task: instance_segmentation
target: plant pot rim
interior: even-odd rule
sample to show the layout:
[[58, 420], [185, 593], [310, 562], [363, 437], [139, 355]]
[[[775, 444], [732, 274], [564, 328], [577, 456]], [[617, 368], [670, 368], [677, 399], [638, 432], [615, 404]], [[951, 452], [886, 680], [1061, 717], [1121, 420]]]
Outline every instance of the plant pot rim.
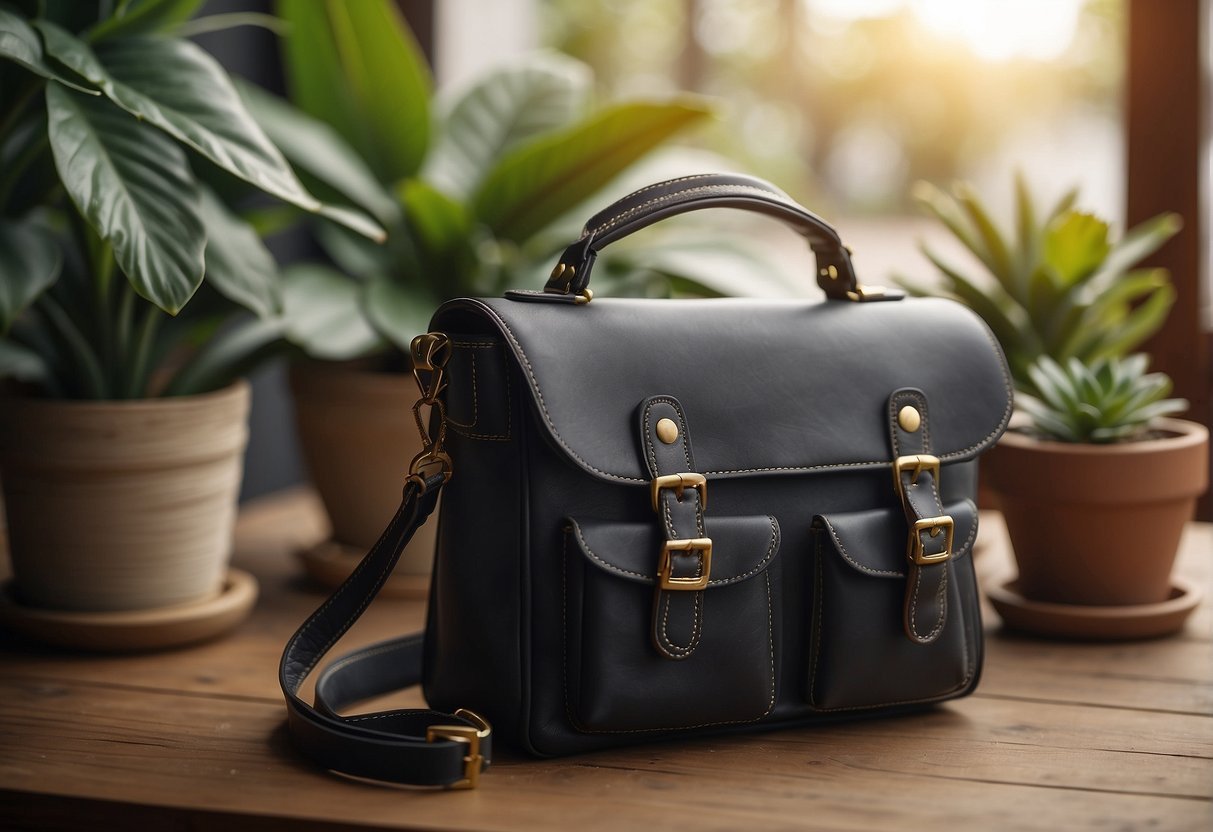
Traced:
[[1094, 443], [1071, 443], [1037, 437], [1011, 429], [1006, 431], [999, 440], [1000, 444], [1021, 450], [1060, 454], [1097, 456], [1110, 455], [1130, 455], [1174, 451], [1207, 443], [1209, 436], [1208, 428], [1201, 424], [1187, 419], [1159, 418], [1153, 423], [1152, 427], [1168, 435], [1127, 442], [1098, 444]]
[[162, 411], [176, 407], [194, 407], [216, 401], [247, 396], [251, 386], [245, 378], [239, 378], [228, 385], [216, 390], [193, 394], [132, 399], [74, 399], [27, 395], [17, 392], [9, 392], [0, 396], [0, 400], [23, 408], [74, 409], [81, 411], [92, 410], [96, 411], [109, 410], [131, 413]]

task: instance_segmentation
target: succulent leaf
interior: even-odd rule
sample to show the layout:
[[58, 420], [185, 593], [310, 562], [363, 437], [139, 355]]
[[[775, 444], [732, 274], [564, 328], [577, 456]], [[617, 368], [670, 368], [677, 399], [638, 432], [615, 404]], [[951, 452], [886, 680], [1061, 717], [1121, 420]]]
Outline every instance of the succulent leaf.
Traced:
[[1146, 373], [1149, 358], [1142, 353], [1121, 358], [1102, 358], [1088, 364], [1072, 357], [1062, 365], [1045, 355], [1029, 367], [1027, 373], [1039, 395], [1019, 393], [1015, 399], [1019, 410], [1030, 418], [1033, 432], [1045, 438], [1057, 441], [1079, 443], [1102, 443], [1135, 440], [1148, 431], [1153, 420], [1185, 410], [1189, 404], [1184, 400], [1166, 398], [1172, 387], [1170, 379], [1163, 373]]

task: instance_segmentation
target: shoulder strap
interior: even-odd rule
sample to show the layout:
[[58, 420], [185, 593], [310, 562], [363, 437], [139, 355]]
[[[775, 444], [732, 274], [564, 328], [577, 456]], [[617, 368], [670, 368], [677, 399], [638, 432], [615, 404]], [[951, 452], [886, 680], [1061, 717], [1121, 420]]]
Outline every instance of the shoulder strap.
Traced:
[[300, 686], [338, 639], [354, 624], [382, 587], [408, 541], [434, 510], [444, 479], [442, 472], [427, 478], [411, 477], [404, 488], [402, 504], [386, 529], [349, 578], [310, 616], [287, 643], [280, 662], [280, 684], [287, 702], [289, 730], [299, 750], [323, 766], [349, 775], [399, 783], [465, 788], [473, 788], [491, 759], [491, 728], [480, 716], [463, 709], [451, 714], [425, 709], [405, 709], [341, 717], [337, 710], [366, 699], [421, 682], [423, 634], [417, 633], [357, 650], [334, 662], [321, 673], [316, 684], [315, 706], [307, 704], [298, 694]]

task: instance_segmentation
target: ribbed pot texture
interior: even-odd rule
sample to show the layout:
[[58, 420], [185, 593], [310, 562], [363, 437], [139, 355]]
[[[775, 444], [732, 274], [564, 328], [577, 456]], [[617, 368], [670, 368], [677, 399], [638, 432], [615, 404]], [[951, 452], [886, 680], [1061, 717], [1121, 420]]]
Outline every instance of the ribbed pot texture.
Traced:
[[247, 431], [249, 386], [242, 381], [220, 391], [188, 397], [123, 401], [68, 401], [15, 397], [0, 402], [0, 463], [14, 577], [21, 600], [32, 605], [63, 610], [100, 611], [148, 609], [206, 598], [220, 591], [230, 553]]
[[1161, 602], [1170, 596], [1172, 568], [1183, 527], [1193, 517], [1196, 501], [1208, 485], [1208, 432], [1202, 425], [1184, 420], [1159, 420], [1161, 438], [1109, 445], [1085, 445], [1043, 441], [1009, 430], [983, 461], [982, 472], [997, 493], [1005, 516], [1019, 571], [1019, 590], [1031, 600], [1088, 605], [1137, 605]]
[[[423, 450], [411, 409], [419, 392], [410, 373], [375, 372], [353, 364], [312, 362], [291, 366], [291, 387], [294, 399], [297, 429], [305, 462], [331, 522], [333, 540], [365, 551], [374, 544], [398, 508], [410, 461]], [[428, 523], [418, 530], [395, 568], [401, 574], [428, 575], [432, 569], [436, 524]]]

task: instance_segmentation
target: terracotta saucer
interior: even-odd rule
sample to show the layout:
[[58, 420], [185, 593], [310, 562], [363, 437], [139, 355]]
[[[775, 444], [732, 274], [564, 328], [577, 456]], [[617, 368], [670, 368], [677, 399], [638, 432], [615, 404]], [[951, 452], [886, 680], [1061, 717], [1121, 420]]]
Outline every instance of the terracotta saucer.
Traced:
[[1172, 580], [1171, 598], [1161, 603], [1124, 606], [1099, 606], [1073, 605], [1029, 600], [1019, 593], [1016, 579], [995, 580], [985, 592], [1007, 627], [1037, 635], [1087, 640], [1126, 640], [1156, 637], [1170, 634], [1182, 629], [1187, 618], [1200, 603], [1204, 592], [1199, 585], [1176, 575]]
[[[336, 541], [327, 540], [297, 551], [297, 556], [310, 578], [330, 590], [342, 584], [364, 557], [367, 552]], [[380, 592], [380, 596], [411, 600], [425, 600], [429, 595], [430, 575], [414, 575], [393, 571]]]
[[258, 594], [258, 583], [251, 574], [237, 569], [229, 569], [219, 595], [202, 600], [145, 610], [105, 612], [86, 612], [53, 610], [23, 605], [17, 598], [11, 580], [0, 587], [0, 625], [38, 641], [63, 647], [103, 652], [128, 652], [168, 648], [210, 639], [227, 631], [243, 620], [252, 609]]

